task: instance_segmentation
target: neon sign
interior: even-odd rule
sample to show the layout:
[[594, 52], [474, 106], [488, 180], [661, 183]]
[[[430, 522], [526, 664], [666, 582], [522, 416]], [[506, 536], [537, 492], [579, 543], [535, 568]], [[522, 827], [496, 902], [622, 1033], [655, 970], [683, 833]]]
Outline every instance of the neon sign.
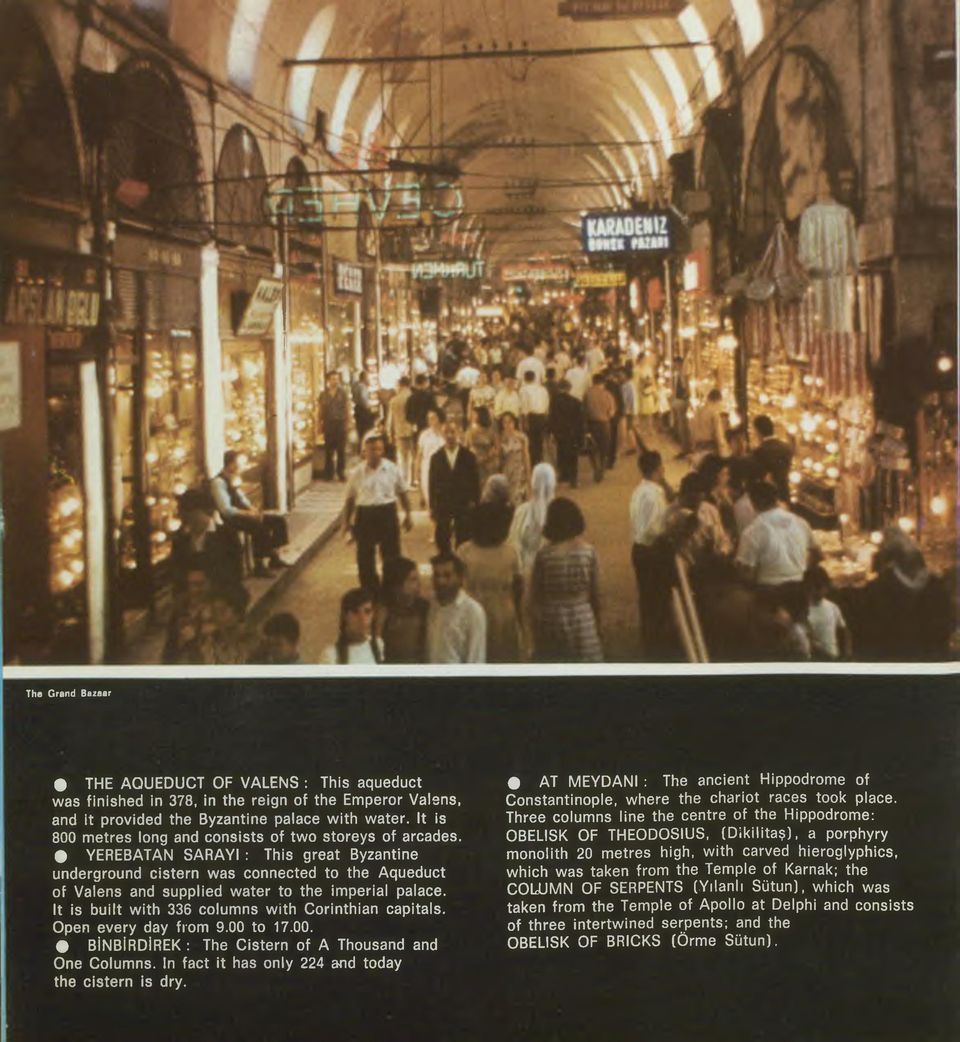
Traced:
[[436, 261], [423, 261], [412, 264], [411, 273], [413, 279], [426, 281], [458, 278], [471, 279], [478, 279], [483, 277], [485, 270], [485, 261], [481, 260], [466, 261], [466, 260], [452, 262]]
[[409, 181], [381, 188], [367, 188], [361, 191], [325, 189], [312, 185], [289, 186], [283, 183], [268, 187], [264, 196], [264, 209], [271, 222], [283, 221], [300, 227], [323, 226], [330, 217], [360, 213], [362, 207], [368, 210], [377, 227], [403, 227], [423, 223], [447, 223], [462, 215], [464, 207], [462, 187], [453, 181], [439, 181], [427, 190], [434, 200], [424, 199], [427, 193], [418, 181]]

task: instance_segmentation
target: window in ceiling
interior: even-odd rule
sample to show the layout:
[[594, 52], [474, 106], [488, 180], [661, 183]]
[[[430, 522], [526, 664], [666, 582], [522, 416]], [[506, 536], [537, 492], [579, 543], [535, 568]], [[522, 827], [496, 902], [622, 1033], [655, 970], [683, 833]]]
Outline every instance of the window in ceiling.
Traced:
[[334, 154], [339, 154], [344, 144], [344, 133], [349, 110], [363, 74], [363, 68], [358, 65], [351, 65], [343, 79], [335, 104], [329, 129], [329, 151]]
[[[714, 49], [710, 44], [694, 47], [694, 54], [700, 68], [708, 102], [714, 101], [720, 94], [722, 90], [720, 71]], [[694, 4], [690, 4], [678, 15], [678, 21], [689, 42], [696, 43], [710, 40], [708, 30]]]
[[635, 136], [636, 140], [646, 142], [643, 146], [647, 158], [650, 174], [654, 181], [659, 180], [659, 161], [656, 148], [650, 141], [650, 134], [645, 124], [639, 117], [634, 109], [618, 95], [614, 95], [614, 99], [628, 121]]
[[668, 158], [675, 150], [675, 145], [666, 112], [659, 99], [644, 79], [639, 76], [632, 68], [629, 72], [631, 79], [643, 98], [653, 118], [664, 154]]
[[382, 92], [372, 107], [365, 121], [362, 132], [362, 142], [364, 149], [369, 149], [388, 108], [393, 89], [392, 85], [388, 85]]
[[227, 71], [229, 81], [236, 86], [252, 93], [257, 56], [263, 27], [271, 5], [271, 0], [239, 0], [231, 27], [227, 58]]
[[760, 7], [759, 0], [731, 0], [738, 25], [745, 54], [749, 56], [764, 37], [764, 29], [763, 17]]
[[[290, 76], [288, 94], [288, 108], [295, 131], [303, 137], [310, 121], [310, 104], [317, 68], [316, 66], [293, 66]], [[321, 9], [313, 19], [305, 34], [297, 53], [299, 59], [322, 56], [325, 50], [332, 32], [336, 11], [335, 6], [331, 4]]]
[[[662, 49], [657, 49], [650, 52], [669, 88], [676, 107], [676, 119], [678, 128], [681, 134], [688, 134], [692, 132], [693, 126], [693, 117], [689, 102], [688, 92], [678, 65], [670, 52]], [[654, 45], [659, 42], [655, 34], [649, 32], [644, 35], [645, 42]]]

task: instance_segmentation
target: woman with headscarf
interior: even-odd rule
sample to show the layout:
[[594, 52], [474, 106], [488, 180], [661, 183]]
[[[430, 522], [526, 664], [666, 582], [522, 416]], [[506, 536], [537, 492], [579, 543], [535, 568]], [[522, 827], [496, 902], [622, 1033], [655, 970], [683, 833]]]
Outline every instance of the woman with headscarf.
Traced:
[[557, 481], [555, 469], [550, 464], [541, 462], [534, 467], [531, 477], [531, 498], [522, 504], [515, 511], [509, 537], [519, 556], [524, 576], [529, 576], [537, 553], [544, 543], [543, 531], [546, 520], [548, 508], [555, 496]]
[[874, 559], [874, 569], [877, 574], [864, 591], [859, 627], [852, 625], [855, 655], [859, 659], [869, 661], [942, 661], [950, 658], [950, 641], [954, 625], [954, 606], [944, 580], [928, 570], [921, 550], [900, 528], [887, 529]]
[[443, 415], [439, 410], [431, 409], [427, 411], [427, 425], [418, 436], [415, 470], [419, 472], [422, 504], [425, 509], [430, 509], [429, 483], [430, 462], [434, 453], [444, 446], [444, 438], [442, 430]]
[[521, 661], [521, 606], [523, 594], [523, 582], [518, 555], [514, 547], [507, 539], [511, 519], [509, 510], [501, 503], [490, 501], [479, 504], [472, 514], [472, 539], [458, 548], [458, 555], [466, 567], [465, 590], [484, 607], [487, 623], [487, 662], [511, 663]]

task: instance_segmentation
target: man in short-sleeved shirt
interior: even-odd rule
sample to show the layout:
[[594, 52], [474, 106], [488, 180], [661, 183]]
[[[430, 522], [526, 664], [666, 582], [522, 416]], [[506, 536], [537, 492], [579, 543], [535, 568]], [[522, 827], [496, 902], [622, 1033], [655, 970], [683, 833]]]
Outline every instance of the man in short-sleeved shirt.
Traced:
[[364, 461], [355, 468], [349, 478], [343, 521], [344, 533], [352, 533], [357, 545], [357, 560], [360, 585], [373, 593], [379, 589], [380, 582], [376, 565], [376, 554], [378, 545], [384, 567], [388, 561], [400, 556], [400, 530], [397, 511], [398, 500], [404, 510], [404, 528], [408, 531], [413, 527], [407, 485], [398, 467], [384, 456], [384, 440], [382, 435], [371, 431], [365, 438], [363, 446]]
[[818, 551], [809, 525], [803, 519], [778, 505], [776, 488], [768, 482], [755, 482], [750, 487], [750, 497], [758, 516], [745, 530], [740, 538], [736, 562], [743, 572], [759, 586], [773, 587], [802, 581], [805, 571]]

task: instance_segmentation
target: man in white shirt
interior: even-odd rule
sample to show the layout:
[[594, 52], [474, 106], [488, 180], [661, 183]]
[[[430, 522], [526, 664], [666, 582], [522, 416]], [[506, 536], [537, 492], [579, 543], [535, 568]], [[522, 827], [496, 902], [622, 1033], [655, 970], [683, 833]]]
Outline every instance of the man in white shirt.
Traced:
[[543, 460], [543, 447], [550, 407], [550, 394], [544, 385], [538, 381], [534, 372], [528, 369], [525, 374], [524, 383], [520, 390], [520, 409], [523, 426], [528, 435], [531, 464], [534, 466]]
[[758, 516], [741, 535], [735, 562], [744, 577], [762, 587], [775, 587], [802, 581], [807, 568], [820, 554], [811, 529], [805, 520], [778, 505], [778, 493], [775, 486], [765, 481], [757, 481], [750, 484], [749, 495]]
[[602, 348], [595, 342], [587, 352], [585, 360], [591, 377], [605, 367], [606, 363], [606, 357]]
[[533, 372], [537, 384], [542, 384], [545, 378], [545, 364], [536, 354], [530, 351], [525, 358], [520, 361], [516, 369], [516, 378], [518, 382], [522, 387], [525, 381], [527, 372]]
[[588, 370], [582, 355], [577, 355], [573, 365], [567, 369], [565, 377], [570, 385], [570, 394], [578, 400], [582, 402], [587, 391], [591, 384], [591, 375]]
[[378, 432], [369, 432], [364, 439], [363, 448], [364, 461], [354, 469], [349, 478], [342, 525], [344, 534], [355, 539], [360, 586], [371, 592], [376, 592], [381, 587], [376, 564], [376, 554], [378, 545], [383, 566], [400, 555], [400, 530], [397, 507], [398, 500], [404, 511], [403, 530], [410, 531], [413, 526], [407, 485], [398, 467], [384, 456], [384, 438]]
[[661, 454], [655, 451], [643, 451], [638, 460], [641, 478], [631, 497], [629, 510], [632, 545], [632, 562], [637, 584], [640, 619], [641, 648], [647, 657], [652, 656], [660, 645], [660, 636], [663, 631], [666, 601], [653, 575], [656, 551], [653, 546], [663, 533], [668, 501], [664, 487], [664, 470]]
[[486, 617], [483, 607], [463, 590], [465, 567], [461, 559], [451, 553], [440, 553], [431, 559], [435, 599], [431, 602], [427, 619], [427, 661], [432, 664], [482, 663], [486, 662]]
[[494, 400], [494, 418], [498, 420], [506, 413], [510, 413], [519, 420], [521, 409], [521, 403], [515, 380], [511, 377], [505, 377], [503, 386], [498, 390]]
[[407, 418], [407, 405], [412, 394], [410, 377], [405, 376], [400, 379], [397, 392], [390, 401], [387, 412], [387, 436], [396, 449], [396, 460], [404, 480], [409, 485], [412, 479], [412, 468], [414, 453], [414, 439], [417, 429]]

